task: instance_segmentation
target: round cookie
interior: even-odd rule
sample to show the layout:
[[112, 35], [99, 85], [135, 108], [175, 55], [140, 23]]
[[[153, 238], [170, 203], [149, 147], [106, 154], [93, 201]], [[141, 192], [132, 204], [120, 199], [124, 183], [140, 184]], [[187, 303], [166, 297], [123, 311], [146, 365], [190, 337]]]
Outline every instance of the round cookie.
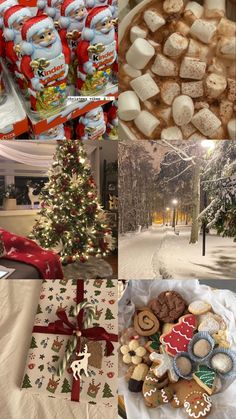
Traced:
[[231, 357], [228, 355], [224, 353], [216, 353], [218, 354], [213, 355], [211, 359], [211, 366], [217, 371], [223, 374], [226, 374], [231, 371], [233, 367], [233, 363]]
[[198, 392], [196, 391], [192, 391], [186, 398], [184, 402], [184, 409], [189, 416], [190, 418], [194, 418], [205, 417], [210, 413], [212, 405], [212, 402], [209, 396], [205, 393]]
[[207, 332], [212, 335], [212, 334], [216, 333], [220, 330], [220, 326], [218, 322], [212, 317], [207, 317], [199, 324], [198, 329], [199, 332]]
[[138, 309], [135, 314], [134, 317], [134, 328], [139, 335], [142, 336], [149, 336], [153, 335], [159, 330], [160, 324], [156, 316], [149, 309], [143, 308], [145, 309]]
[[154, 313], [157, 318], [161, 321], [165, 323], [171, 323], [178, 319], [184, 312], [186, 307], [186, 303], [180, 294], [175, 291], [163, 291], [158, 297], [154, 299], [149, 302], [148, 306]]
[[210, 352], [212, 349], [211, 344], [205, 339], [199, 339], [193, 346], [193, 354], [197, 357], [201, 358], [205, 358]]
[[196, 300], [191, 303], [190, 304], [188, 307], [189, 312], [196, 315], [200, 315], [206, 313], [211, 310], [211, 305], [208, 303], [204, 301], [200, 300]]

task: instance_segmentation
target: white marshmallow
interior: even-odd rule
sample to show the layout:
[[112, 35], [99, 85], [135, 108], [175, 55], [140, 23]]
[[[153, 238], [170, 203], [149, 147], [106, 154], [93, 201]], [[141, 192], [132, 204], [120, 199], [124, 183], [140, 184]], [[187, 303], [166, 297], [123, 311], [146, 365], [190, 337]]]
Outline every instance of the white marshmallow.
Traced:
[[126, 121], [130, 121], [135, 119], [141, 111], [139, 99], [135, 92], [133, 91], [127, 91], [120, 93], [118, 100], [118, 111], [120, 119]]
[[132, 78], [138, 77], [142, 75], [142, 72], [141, 71], [136, 69], [132, 67], [128, 64], [124, 64], [123, 67], [124, 70], [126, 74]]
[[195, 20], [190, 29], [190, 34], [194, 36], [201, 41], [206, 44], [210, 43], [213, 37], [216, 32], [216, 25], [206, 20], [198, 19], [196, 20]]
[[212, 73], [206, 77], [205, 84], [207, 93], [210, 98], [216, 98], [222, 93], [223, 93], [227, 86], [227, 82], [225, 76], [214, 73]]
[[151, 68], [152, 72], [160, 76], [177, 76], [178, 74], [178, 67], [177, 63], [161, 54], [158, 54], [157, 53], [156, 58]]
[[192, 57], [198, 58], [204, 61], [208, 59], [207, 58], [209, 51], [209, 47], [196, 40], [192, 39], [190, 39], [188, 49], [186, 55]]
[[158, 111], [158, 116], [163, 119], [166, 123], [169, 123], [169, 121], [171, 117], [171, 107], [167, 107], [167, 108], [162, 109]]
[[176, 125], [180, 126], [188, 124], [191, 120], [193, 116], [194, 112], [194, 105], [192, 100], [189, 96], [185, 95], [180, 95], [174, 99], [172, 106], [172, 112], [173, 118], [176, 124]]
[[208, 109], [201, 109], [199, 112], [194, 115], [191, 121], [192, 123], [203, 135], [212, 137], [221, 125], [221, 121], [217, 118], [215, 114]]
[[185, 8], [185, 12], [187, 11], [192, 13], [196, 18], [201, 18], [203, 14], [204, 10], [203, 6], [202, 6], [198, 3], [194, 1], [189, 1], [186, 6]]
[[152, 10], [146, 10], [143, 17], [146, 24], [151, 31], [151, 32], [155, 32], [166, 23], [164, 18], [161, 16], [156, 12]]
[[226, 7], [225, 0], [205, 0], [204, 4], [205, 10], [205, 16], [209, 18], [220, 17], [225, 15]]
[[190, 123], [189, 123], [186, 125], [181, 126], [181, 130], [183, 134], [184, 138], [189, 138], [189, 136], [193, 134], [195, 131], [196, 133], [196, 128]]
[[166, 13], [171, 14], [175, 13], [179, 13], [182, 9], [184, 5], [184, 4], [183, 0], [165, 0], [163, 4], [163, 9]]
[[226, 70], [225, 66], [222, 61], [218, 58], [217, 57], [213, 57], [212, 62], [213, 63], [208, 66], [208, 72], [210, 72], [218, 74], [224, 75], [226, 74]]
[[190, 82], [182, 83], [181, 86], [182, 94], [189, 96], [192, 98], [197, 98], [203, 96], [204, 92], [203, 83], [202, 81], [199, 81], [195, 82]]
[[192, 134], [188, 139], [188, 140], [192, 140], [196, 141], [205, 140], [205, 136], [203, 136], [200, 132], [196, 132]]
[[142, 27], [137, 26], [133, 26], [130, 31], [130, 40], [132, 43], [138, 38], [144, 38], [142, 39], [146, 38], [147, 34], [148, 31], [141, 28]]
[[173, 127], [166, 128], [161, 131], [161, 139], [164, 140], [182, 140], [183, 138], [181, 130], [176, 126], [171, 126]]
[[145, 136], [150, 137], [152, 137], [151, 136], [160, 123], [160, 121], [153, 115], [147, 111], [144, 110], [139, 113], [139, 115], [135, 118], [134, 122], [137, 127]]
[[164, 45], [163, 52], [166, 55], [172, 57], [178, 57], [187, 49], [188, 45], [188, 39], [183, 36], [177, 33], [172, 33], [167, 39]]
[[155, 54], [155, 50], [151, 44], [147, 41], [146, 40], [141, 38], [137, 38], [133, 43], [128, 50], [126, 54], [126, 59], [128, 64], [133, 67], [139, 70], [144, 68]]
[[236, 23], [232, 21], [225, 18], [222, 18], [219, 23], [217, 27], [217, 32], [221, 35], [230, 36], [234, 36], [236, 32]]
[[170, 105], [171, 105], [175, 97], [179, 95], [180, 93], [180, 87], [178, 83], [170, 81], [167, 81], [162, 83], [160, 89], [160, 93], [161, 97], [165, 104]]
[[202, 79], [205, 73], [206, 67], [206, 62], [204, 62], [196, 58], [188, 57], [184, 57], [181, 64], [180, 69], [180, 77], [182, 78], [186, 78], [200, 80]]
[[228, 99], [233, 102], [236, 101], [236, 80], [234, 79], [229, 78], [227, 79], [228, 87]]
[[228, 123], [227, 125], [229, 136], [231, 140], [236, 140], [236, 119], [231, 119]]
[[130, 84], [132, 88], [136, 93], [140, 99], [141, 101], [145, 101], [158, 94], [160, 90], [159, 89], [159, 88], [155, 82], [149, 74], [145, 74], [135, 79], [133, 79], [130, 83]]
[[216, 54], [221, 57], [232, 60], [235, 60], [236, 56], [236, 37], [226, 38], [221, 37], [217, 44], [217, 49]]

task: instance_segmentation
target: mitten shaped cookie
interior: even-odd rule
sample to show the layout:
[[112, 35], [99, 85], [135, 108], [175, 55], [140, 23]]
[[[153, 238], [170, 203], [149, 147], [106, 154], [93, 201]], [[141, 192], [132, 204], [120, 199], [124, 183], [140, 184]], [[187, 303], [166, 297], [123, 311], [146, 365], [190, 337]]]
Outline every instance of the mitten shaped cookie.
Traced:
[[143, 390], [144, 401], [146, 406], [151, 408], [155, 408], [163, 404], [168, 403], [172, 399], [173, 395], [173, 390], [170, 389], [169, 384], [169, 380], [167, 374], [166, 374], [159, 378], [158, 379], [154, 373], [155, 367], [157, 365], [153, 364], [152, 365], [147, 374], [144, 381], [142, 392]]

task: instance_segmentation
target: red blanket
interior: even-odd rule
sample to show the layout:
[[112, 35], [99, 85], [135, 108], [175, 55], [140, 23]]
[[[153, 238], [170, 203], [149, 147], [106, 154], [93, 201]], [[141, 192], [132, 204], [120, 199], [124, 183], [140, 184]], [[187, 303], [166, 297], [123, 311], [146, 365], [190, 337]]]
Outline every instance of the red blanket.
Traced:
[[61, 264], [59, 258], [59, 256], [51, 251], [45, 250], [33, 241], [28, 239], [24, 237], [18, 236], [5, 230], [1, 229], [0, 230], [6, 250], [6, 255], [4, 255], [4, 258], [21, 262], [31, 265], [38, 269], [43, 279], [63, 279], [63, 274]]

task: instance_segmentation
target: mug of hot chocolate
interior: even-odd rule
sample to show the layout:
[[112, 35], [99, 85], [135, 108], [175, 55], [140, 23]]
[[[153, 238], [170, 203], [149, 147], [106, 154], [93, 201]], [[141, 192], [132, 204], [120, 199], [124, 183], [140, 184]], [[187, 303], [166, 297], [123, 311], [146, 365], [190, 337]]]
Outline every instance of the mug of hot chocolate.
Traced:
[[119, 105], [120, 139], [160, 139], [164, 140], [219, 139], [236, 139], [236, 24], [229, 15], [225, 0], [183, 1], [185, 0], [144, 0], [127, 14], [120, 24], [119, 29], [119, 87], [120, 91]]

